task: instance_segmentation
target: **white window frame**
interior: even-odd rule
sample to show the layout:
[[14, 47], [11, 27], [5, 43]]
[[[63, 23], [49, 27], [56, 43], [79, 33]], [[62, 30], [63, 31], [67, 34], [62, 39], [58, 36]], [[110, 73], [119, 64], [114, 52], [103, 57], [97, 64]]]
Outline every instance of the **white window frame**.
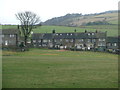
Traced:
[[87, 42], [91, 42], [91, 39], [87, 39]]
[[11, 33], [10, 36], [11, 38], [15, 36], [14, 34], [12, 35]]
[[90, 36], [90, 33], [88, 33], [88, 36]]
[[99, 40], [100, 41], [105, 41], [105, 38], [101, 39], [100, 37]]
[[38, 40], [39, 44], [41, 41], [42, 40]]
[[62, 39], [59, 40], [62, 41]]
[[5, 41], [5, 45], [7, 46], [8, 45], [8, 41], [6, 39]]
[[44, 43], [48, 42], [47, 39], [44, 39], [43, 41]]
[[67, 42], [69, 42], [69, 40], [67, 39], [64, 40]]
[[95, 35], [95, 33], [92, 33], [92, 35]]
[[104, 46], [106, 45], [102, 43], [98, 43], [98, 46]]
[[83, 39], [79, 39], [79, 42], [83, 42], [84, 40]]
[[117, 43], [114, 43], [114, 46], [117, 46]]
[[73, 42], [75, 40], [71, 39], [70, 42]]
[[33, 40], [34, 43], [36, 43], [36, 40]]

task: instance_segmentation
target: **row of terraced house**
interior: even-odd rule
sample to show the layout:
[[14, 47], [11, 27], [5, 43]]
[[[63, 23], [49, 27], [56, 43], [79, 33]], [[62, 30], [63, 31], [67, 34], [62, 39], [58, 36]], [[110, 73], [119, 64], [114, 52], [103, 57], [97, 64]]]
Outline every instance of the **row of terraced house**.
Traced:
[[[101, 51], [106, 51], [115, 52], [119, 51], [119, 44], [118, 40], [119, 41], [118, 37], [107, 37], [107, 32], [101, 32], [96, 30], [95, 32], [89, 32], [86, 30], [83, 32], [79, 32], [63, 33], [59, 33], [55, 32], [55, 30], [52, 31], [54, 32], [48, 33], [33, 33], [31, 39], [31, 43], [30, 43], [32, 47], [39, 48], [46, 48], [63, 49], [80, 50], [84, 50]], [[1, 30], [3, 31], [1, 35], [2, 41], [2, 47], [15, 46], [17, 46], [21, 43], [19, 42], [23, 42], [23, 39], [20, 38], [22, 38], [19, 34], [19, 30], [15, 29], [10, 29], [8, 30]]]

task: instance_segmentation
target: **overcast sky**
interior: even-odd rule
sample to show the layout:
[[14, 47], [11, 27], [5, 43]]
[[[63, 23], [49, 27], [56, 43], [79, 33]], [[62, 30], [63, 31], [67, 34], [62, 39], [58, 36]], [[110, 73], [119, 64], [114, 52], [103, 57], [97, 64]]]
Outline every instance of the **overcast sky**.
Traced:
[[118, 8], [118, 4], [119, 0], [0, 0], [0, 12], [1, 10], [0, 17], [0, 23], [3, 24], [16, 24], [20, 22], [16, 19], [15, 14], [19, 12], [26, 11], [31, 11], [35, 13], [39, 16], [40, 16], [41, 20], [42, 21], [46, 21], [44, 20], [50, 19], [54, 17], [62, 16], [68, 13], [80, 13], [84, 14], [97, 13], [106, 11], [111, 10], [117, 10]]

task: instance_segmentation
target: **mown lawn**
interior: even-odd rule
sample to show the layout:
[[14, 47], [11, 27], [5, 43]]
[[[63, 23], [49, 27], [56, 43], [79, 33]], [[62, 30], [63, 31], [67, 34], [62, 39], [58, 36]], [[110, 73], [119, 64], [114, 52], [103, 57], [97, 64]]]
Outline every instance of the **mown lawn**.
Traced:
[[41, 49], [30, 49], [30, 51], [22, 52], [13, 52], [3, 51], [3, 60], [2, 58], [3, 66], [3, 88], [114, 88], [118, 87], [118, 56], [114, 54], [105, 53], [97, 52], [74, 51], [55, 50]]

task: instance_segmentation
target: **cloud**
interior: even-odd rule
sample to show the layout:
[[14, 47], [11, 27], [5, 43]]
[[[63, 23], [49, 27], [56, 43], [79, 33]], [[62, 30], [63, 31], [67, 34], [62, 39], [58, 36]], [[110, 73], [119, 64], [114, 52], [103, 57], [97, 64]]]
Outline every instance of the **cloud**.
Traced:
[[2, 23], [8, 23], [14, 21], [12, 22], [16, 22], [15, 14], [22, 11], [31, 11], [39, 15], [40, 16], [42, 21], [44, 21], [53, 17], [55, 17], [67, 14], [68, 13], [81, 13], [86, 14], [106, 11], [109, 10], [114, 10], [118, 8], [118, 1], [120, 0], [1, 0], [0, 3], [1, 1], [0, 5], [0, 9], [2, 12], [0, 15], [1, 24]]

